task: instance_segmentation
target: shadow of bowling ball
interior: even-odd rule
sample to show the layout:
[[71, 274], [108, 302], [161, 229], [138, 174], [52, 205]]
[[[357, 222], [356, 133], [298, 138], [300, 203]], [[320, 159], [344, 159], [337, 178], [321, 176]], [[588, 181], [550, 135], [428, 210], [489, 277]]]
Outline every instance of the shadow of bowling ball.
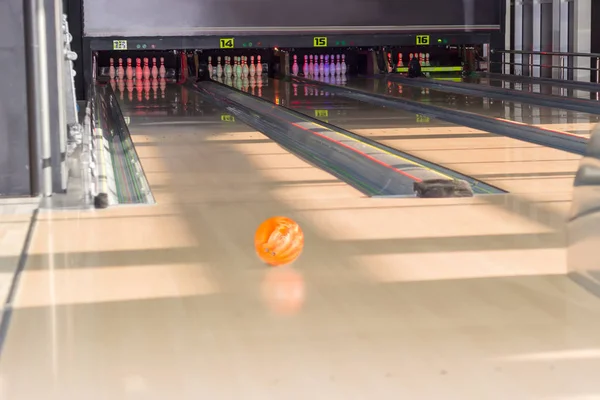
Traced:
[[261, 223], [256, 231], [254, 240], [255, 250], [260, 259], [271, 266], [280, 266], [292, 263], [300, 256], [304, 246], [304, 235], [302, 230], [298, 224], [292, 219], [285, 217], [276, 216], [268, 219]]

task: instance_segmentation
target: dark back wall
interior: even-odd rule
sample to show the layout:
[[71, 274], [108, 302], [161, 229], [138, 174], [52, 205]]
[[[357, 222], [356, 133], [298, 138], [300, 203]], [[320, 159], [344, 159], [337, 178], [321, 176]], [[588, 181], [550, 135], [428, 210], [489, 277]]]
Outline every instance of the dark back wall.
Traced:
[[408, 29], [417, 31], [435, 28], [456, 28], [461, 29], [465, 26], [498, 26], [501, 22], [500, 0], [301, 0], [169, 0], [83, 0], [84, 32], [86, 36], [184, 36], [189, 35], [262, 32], [292, 33], [307, 32], [325, 32], [343, 28], [359, 31], [404, 31]]

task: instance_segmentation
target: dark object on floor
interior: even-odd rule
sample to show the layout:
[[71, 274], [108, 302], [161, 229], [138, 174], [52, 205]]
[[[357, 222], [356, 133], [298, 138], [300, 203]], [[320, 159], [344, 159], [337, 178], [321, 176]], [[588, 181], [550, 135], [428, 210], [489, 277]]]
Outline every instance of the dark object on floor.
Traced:
[[197, 77], [196, 82], [205, 81], [211, 80], [210, 79], [210, 75], [209, 70], [210, 66], [205, 62], [200, 62], [199, 65]]
[[470, 184], [466, 181], [462, 180], [440, 179], [432, 179], [419, 182], [414, 182], [414, 189], [417, 197], [426, 198], [436, 198], [459, 197], [473, 197], [474, 194]]
[[107, 208], [109, 204], [108, 195], [104, 193], [101, 193], [94, 197], [94, 204], [95, 208], [102, 209], [103, 209]]
[[408, 77], [411, 78], [416, 78], [424, 76], [421, 69], [421, 66], [417, 57], [415, 57], [409, 62], [408, 71]]

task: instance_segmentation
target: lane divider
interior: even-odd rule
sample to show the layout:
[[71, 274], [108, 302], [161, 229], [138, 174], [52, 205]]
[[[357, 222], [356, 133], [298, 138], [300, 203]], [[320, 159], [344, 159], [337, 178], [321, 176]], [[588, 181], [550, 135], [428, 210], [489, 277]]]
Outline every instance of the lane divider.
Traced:
[[[389, 156], [403, 161], [407, 163], [426, 170], [443, 178], [453, 180], [457, 178], [426, 165], [417, 161], [411, 160], [389, 150], [385, 148], [385, 145], [376, 146], [364, 140], [368, 138], [361, 140], [341, 131], [335, 131], [314, 121], [307, 119], [307, 116], [301, 113], [281, 105], [273, 104], [272, 109], [283, 109], [291, 111], [298, 115], [298, 118], [305, 120], [308, 123], [318, 126], [319, 128], [328, 130], [345, 137], [352, 141], [371, 148], [378, 152], [384, 153]], [[494, 194], [507, 193], [505, 191], [487, 184], [479, 185], [479, 181], [474, 178], [457, 173], [459, 175], [458, 179], [467, 179], [475, 182], [470, 184], [475, 188], [487, 194]], [[384, 165], [397, 171], [401, 171], [402, 174], [407, 174], [406, 172], [384, 163]], [[369, 157], [364, 151], [361, 155]], [[338, 144], [343, 145], [341, 142], [333, 140]], [[267, 102], [268, 100], [262, 98], [258, 98]], [[314, 130], [310, 132], [317, 134]], [[362, 136], [354, 133], [352, 135]], [[381, 162], [381, 161], [374, 158], [372, 159]], [[412, 177], [418, 179], [420, 178]]]

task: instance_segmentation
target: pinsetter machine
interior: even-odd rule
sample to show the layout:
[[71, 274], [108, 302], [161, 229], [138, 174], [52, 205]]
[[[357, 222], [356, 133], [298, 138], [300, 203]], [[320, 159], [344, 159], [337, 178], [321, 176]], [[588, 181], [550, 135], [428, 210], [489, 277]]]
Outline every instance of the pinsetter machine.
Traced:
[[[406, 72], [409, 54], [420, 57], [424, 72], [443, 72], [452, 69], [460, 71], [461, 67], [456, 61], [444, 62], [448, 48], [457, 48], [461, 46], [499, 46], [503, 43], [502, 24], [504, 0], [430, 0], [406, 3], [392, 0], [338, 0], [327, 2], [308, 0], [302, 2], [267, 0], [225, 0], [217, 2], [206, 2], [194, 0], [174, 0], [167, 5], [156, 0], [103, 0], [83, 0], [81, 13], [84, 38], [82, 45], [83, 75], [77, 84], [87, 88], [101, 68], [109, 68], [109, 59], [164, 58], [167, 74], [178, 74], [181, 68], [182, 52], [189, 51], [203, 52], [199, 62], [205, 62], [210, 55], [215, 63], [218, 57], [261, 57], [268, 73], [284, 73], [288, 64], [273, 53], [274, 49], [330, 54], [332, 49], [346, 49], [349, 64], [360, 66], [356, 72], [370, 74], [373, 70]], [[407, 65], [402, 64], [403, 53]], [[377, 55], [371, 58], [369, 51]]]

